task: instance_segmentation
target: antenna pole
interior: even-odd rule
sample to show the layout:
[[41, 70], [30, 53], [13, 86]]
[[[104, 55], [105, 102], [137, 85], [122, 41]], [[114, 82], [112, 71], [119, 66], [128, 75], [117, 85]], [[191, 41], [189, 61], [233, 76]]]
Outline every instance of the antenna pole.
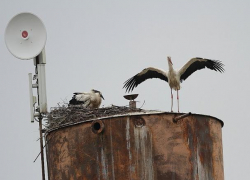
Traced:
[[[22, 13], [13, 17], [8, 24], [5, 31], [5, 42], [8, 49], [14, 56], [20, 59], [24, 60], [33, 58], [35, 67], [36, 67], [35, 72], [36, 73], [33, 80], [37, 79], [37, 83], [32, 85], [32, 75], [30, 72], [29, 77], [30, 103], [31, 122], [34, 122], [34, 118], [38, 116], [39, 122], [40, 139], [42, 174], [42, 180], [45, 180], [44, 156], [43, 145], [42, 119], [46, 116], [47, 112], [47, 104], [46, 87], [45, 66], [46, 62], [45, 51], [44, 47], [46, 42], [47, 36], [45, 26], [39, 18], [33, 14], [29, 13]], [[33, 88], [37, 88], [38, 106], [35, 110], [36, 98], [33, 94]], [[35, 39], [36, 43], [31, 44]]]
[[[42, 127], [42, 123], [43, 117], [41, 113], [40, 108], [39, 89], [40, 88], [38, 85], [37, 92], [38, 97], [39, 111], [39, 116], [38, 118], [39, 122], [39, 126], [40, 140], [40, 145], [41, 159], [42, 175], [42, 180], [45, 180], [45, 174], [44, 159], [43, 143]], [[37, 76], [38, 74], [38, 68], [39, 60], [38, 55], [37, 58], [36, 56], [34, 60], [36, 68], [35, 72]], [[39, 79], [37, 79], [37, 84], [39, 84]]]
[[44, 162], [44, 158], [43, 143], [42, 128], [42, 120], [43, 118], [41, 114], [40, 115], [38, 119], [39, 119], [39, 125], [40, 139], [40, 146], [41, 152], [40, 150], [41, 154], [41, 159], [42, 173], [42, 180], [45, 180], [45, 173]]

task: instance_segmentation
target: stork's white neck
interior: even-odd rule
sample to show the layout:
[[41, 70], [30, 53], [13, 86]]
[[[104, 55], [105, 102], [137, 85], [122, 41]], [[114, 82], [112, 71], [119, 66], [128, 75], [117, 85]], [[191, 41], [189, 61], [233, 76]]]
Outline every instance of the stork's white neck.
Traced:
[[172, 63], [169, 61], [168, 60], [169, 72], [173, 72], [174, 71]]

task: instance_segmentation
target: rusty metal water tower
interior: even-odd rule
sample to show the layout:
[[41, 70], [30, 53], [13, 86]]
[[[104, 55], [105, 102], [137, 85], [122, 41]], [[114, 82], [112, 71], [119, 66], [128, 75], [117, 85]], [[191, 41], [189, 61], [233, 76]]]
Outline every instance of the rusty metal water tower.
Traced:
[[53, 128], [47, 132], [46, 136], [47, 144], [46, 148], [49, 180], [66, 180], [70, 179], [75, 180], [162, 180], [224, 180], [223, 165], [222, 130], [223, 122], [215, 117], [189, 113], [185, 114], [154, 111], [134, 112], [90, 119], [63, 125], [59, 128]]

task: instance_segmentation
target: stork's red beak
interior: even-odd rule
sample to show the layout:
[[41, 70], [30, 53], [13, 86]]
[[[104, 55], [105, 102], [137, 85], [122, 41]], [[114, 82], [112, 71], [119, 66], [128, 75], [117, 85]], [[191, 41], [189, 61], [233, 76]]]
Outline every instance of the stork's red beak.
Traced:
[[168, 61], [173, 65], [172, 60], [171, 62], [171, 57], [167, 57]]
[[101, 93], [101, 97], [104, 101], [105, 100], [103, 96], [102, 95]]

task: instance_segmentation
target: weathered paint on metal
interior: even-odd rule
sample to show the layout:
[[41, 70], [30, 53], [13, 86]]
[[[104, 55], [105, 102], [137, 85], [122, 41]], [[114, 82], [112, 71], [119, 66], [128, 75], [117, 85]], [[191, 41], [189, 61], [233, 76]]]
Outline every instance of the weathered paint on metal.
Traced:
[[105, 118], [99, 122], [104, 124], [101, 133], [93, 133], [93, 126], [92, 122], [87, 122], [62, 128], [49, 132], [46, 137], [48, 141], [47, 149], [48, 174], [50, 180], [224, 180], [223, 165], [223, 160], [221, 122], [211, 116], [197, 115], [192, 114], [181, 119], [176, 123], [173, 122], [173, 118], [181, 114], [167, 113], [164, 114], [152, 114]]

